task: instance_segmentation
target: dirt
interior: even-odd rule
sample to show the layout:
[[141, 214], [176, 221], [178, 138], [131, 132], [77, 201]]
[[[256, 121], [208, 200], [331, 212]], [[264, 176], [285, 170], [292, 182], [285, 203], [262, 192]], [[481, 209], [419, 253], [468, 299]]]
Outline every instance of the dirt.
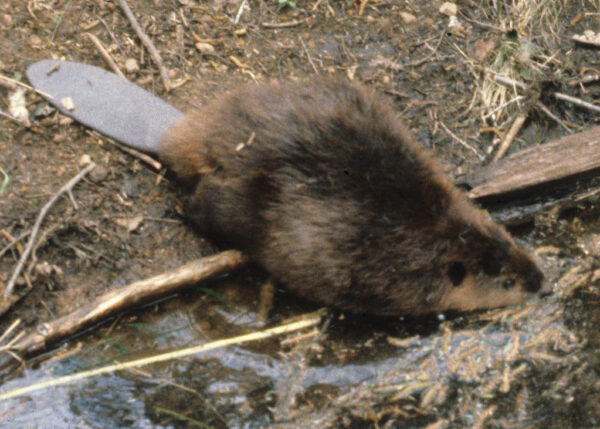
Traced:
[[[555, 295], [517, 308], [412, 320], [362, 318], [331, 312], [319, 330], [284, 345], [275, 339], [93, 379], [0, 403], [0, 420], [13, 424], [101, 427], [445, 427], [592, 427], [600, 425], [599, 293], [597, 280], [598, 225], [594, 181], [578, 183], [577, 192], [591, 192], [591, 197], [563, 212], [551, 205], [514, 230], [519, 240], [539, 256]], [[173, 81], [185, 83], [166, 93], [156, 68], [117, 3], [105, 0], [63, 0], [29, 1], [5, 0], [0, 7], [0, 75], [27, 83], [23, 73], [29, 64], [44, 58], [62, 58], [108, 68], [85, 32], [96, 34], [123, 70], [126, 60], [136, 59], [140, 69], [127, 77], [185, 112], [242, 83], [272, 79], [311, 79], [317, 74], [364, 81], [388, 95], [420, 142], [435, 153], [454, 179], [492, 160], [498, 141], [490, 126], [506, 133], [515, 115], [539, 98], [573, 131], [596, 125], [598, 118], [587, 110], [553, 99], [554, 90], [593, 102], [600, 94], [598, 83], [576, 84], [586, 71], [600, 68], [597, 49], [572, 42], [570, 36], [598, 29], [599, 2], [532, 1], [531, 20], [514, 4], [465, 0], [458, 3], [458, 28], [439, 9], [442, 2], [344, 1], [276, 2], [129, 0], [130, 6], [159, 51]], [[70, 197], [61, 198], [44, 220], [27, 278], [19, 281], [17, 291], [33, 288], [1, 321], [3, 329], [19, 318], [24, 331], [69, 312], [105, 292], [219, 250], [219, 243], [204, 241], [182, 215], [183, 197], [170, 176], [117, 149], [104, 137], [54, 112], [31, 90], [25, 95], [32, 122], [30, 128], [0, 115], [0, 167], [11, 182], [0, 193], [0, 250], [31, 229], [42, 207], [57, 190], [79, 171], [85, 154], [100, 166], [100, 171], [77, 184]], [[232, 336], [260, 329], [259, 288], [266, 275], [251, 267], [241, 272], [124, 314], [26, 364], [29, 379], [23, 377], [22, 367], [4, 376], [3, 392], [45, 378]], [[533, 87], [526, 100], [489, 113], [515, 96], [509, 91], [496, 96], [495, 104], [484, 104], [491, 97], [489, 74], [503, 55], [518, 77]], [[534, 108], [509, 153], [565, 134], [563, 127]], [[278, 290], [271, 324], [316, 309]], [[19, 245], [0, 256], [0, 283], [6, 285], [18, 261]], [[0, 110], [7, 112], [10, 89], [0, 86]], [[555, 194], [534, 195], [535, 202], [560, 201]]]

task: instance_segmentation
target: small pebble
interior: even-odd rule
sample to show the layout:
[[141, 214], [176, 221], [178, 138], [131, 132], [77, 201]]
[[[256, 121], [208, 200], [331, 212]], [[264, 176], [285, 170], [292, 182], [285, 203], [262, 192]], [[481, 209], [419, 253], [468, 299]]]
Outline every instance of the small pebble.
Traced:
[[440, 13], [449, 16], [456, 16], [457, 12], [458, 9], [456, 4], [451, 2], [445, 2], [440, 6], [439, 11]]
[[71, 125], [74, 121], [71, 117], [65, 116], [60, 116], [58, 122], [58, 124], [62, 126], [66, 126]]
[[407, 12], [401, 12], [399, 13], [400, 17], [405, 24], [410, 25], [417, 23], [417, 19], [416, 16]]
[[79, 160], [79, 165], [80, 167], [84, 167], [88, 165], [92, 162], [90, 155], [86, 154], [85, 154], [81, 156]]
[[7, 27], [11, 27], [13, 23], [12, 16], [8, 14], [2, 14], [2, 21], [5, 25]]
[[38, 36], [34, 34], [35, 35], [31, 35], [29, 39], [30, 44], [34, 47], [38, 47], [42, 44], [42, 40]]
[[95, 183], [100, 183], [104, 181], [108, 175], [108, 169], [101, 165], [96, 165], [96, 167], [89, 173], [89, 177], [92, 182]]
[[213, 45], [206, 43], [199, 42], [195, 44], [196, 49], [202, 53], [211, 53], [215, 51], [215, 49]]
[[125, 67], [126, 71], [130, 74], [139, 72], [140, 69], [138, 63], [135, 59], [131, 58], [127, 58], [125, 62]]
[[60, 101], [63, 108], [69, 111], [73, 111], [75, 107], [74, 103], [72, 98], [67, 96], [67, 97], [62, 98], [61, 101]]

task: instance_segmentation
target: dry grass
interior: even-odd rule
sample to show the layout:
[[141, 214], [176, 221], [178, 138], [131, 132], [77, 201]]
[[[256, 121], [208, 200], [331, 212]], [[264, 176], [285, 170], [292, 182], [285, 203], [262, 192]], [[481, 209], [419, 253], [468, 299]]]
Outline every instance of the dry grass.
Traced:
[[516, 0], [510, 5], [496, 4], [494, 16], [489, 16], [491, 24], [506, 31], [499, 41], [484, 70], [480, 94], [482, 107], [482, 118], [485, 123], [498, 126], [522, 108], [522, 99], [518, 97], [515, 89], [500, 85], [494, 81], [494, 76], [499, 75], [523, 82], [537, 82], [550, 71], [549, 64], [554, 63], [553, 42], [558, 38], [557, 25], [564, 7], [564, 0]]

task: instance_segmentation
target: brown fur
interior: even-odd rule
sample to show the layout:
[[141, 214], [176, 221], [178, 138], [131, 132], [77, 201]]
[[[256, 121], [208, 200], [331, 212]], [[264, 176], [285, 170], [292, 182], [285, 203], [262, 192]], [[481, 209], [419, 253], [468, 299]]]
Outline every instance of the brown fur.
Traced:
[[246, 252], [293, 293], [321, 304], [355, 312], [383, 315], [422, 314], [450, 309], [467, 310], [500, 306], [519, 302], [539, 291], [544, 276], [530, 257], [517, 247], [507, 232], [476, 207], [445, 177], [437, 163], [413, 138], [386, 101], [364, 86], [324, 79], [308, 83], [280, 83], [245, 87], [210, 103], [176, 123], [163, 139], [159, 154], [183, 182], [193, 187], [190, 215], [205, 234]]

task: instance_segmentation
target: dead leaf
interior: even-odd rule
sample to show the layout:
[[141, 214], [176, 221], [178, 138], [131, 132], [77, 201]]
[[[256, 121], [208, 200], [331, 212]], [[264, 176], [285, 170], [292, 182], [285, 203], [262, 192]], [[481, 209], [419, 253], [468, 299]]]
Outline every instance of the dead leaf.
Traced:
[[144, 218], [142, 215], [138, 215], [132, 218], [124, 218], [116, 219], [115, 222], [120, 226], [127, 229], [128, 232], [132, 232], [136, 230], [141, 224]]
[[572, 40], [580, 43], [587, 44], [595, 46], [600, 47], [600, 32], [598, 33], [591, 30], [586, 30], [583, 34], [577, 35], [572, 35]]
[[480, 39], [475, 42], [474, 48], [475, 46], [475, 56], [481, 63], [489, 53], [495, 48], [496, 44], [496, 40], [492, 39]]
[[9, 104], [8, 111], [13, 117], [27, 126], [31, 125], [30, 124], [29, 117], [29, 113], [26, 107], [25, 92], [23, 88], [19, 87], [8, 96]]

